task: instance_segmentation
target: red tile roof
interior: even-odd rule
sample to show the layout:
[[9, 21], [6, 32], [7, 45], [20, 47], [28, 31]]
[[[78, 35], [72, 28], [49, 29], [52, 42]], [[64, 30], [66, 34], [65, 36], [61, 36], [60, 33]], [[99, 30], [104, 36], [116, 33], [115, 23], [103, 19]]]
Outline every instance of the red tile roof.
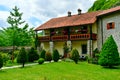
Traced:
[[120, 6], [115, 7], [110, 9], [105, 10], [99, 14], [97, 15], [100, 16], [108, 14], [115, 12], [120, 11]]
[[76, 26], [80, 25], [91, 24], [95, 22], [96, 21], [96, 17], [100, 12], [101, 14], [101, 11], [97, 11], [95, 12], [83, 13], [79, 15], [71, 15], [71, 17], [66, 16], [64, 17], [54, 18], [48, 21], [35, 29], [36, 30], [41, 30], [53, 28], [65, 27], [70, 26]]
[[35, 30], [39, 31], [37, 30], [41, 30], [53, 28], [65, 27], [70, 26], [68, 27], [73, 26], [83, 25], [96, 23], [94, 22], [96, 21], [98, 16], [100, 16], [115, 12], [120, 11], [120, 6], [106, 10], [93, 12], [83, 13], [80, 15], [73, 15], [70, 17], [67, 16], [63, 17], [54, 18], [48, 21], [35, 29]]

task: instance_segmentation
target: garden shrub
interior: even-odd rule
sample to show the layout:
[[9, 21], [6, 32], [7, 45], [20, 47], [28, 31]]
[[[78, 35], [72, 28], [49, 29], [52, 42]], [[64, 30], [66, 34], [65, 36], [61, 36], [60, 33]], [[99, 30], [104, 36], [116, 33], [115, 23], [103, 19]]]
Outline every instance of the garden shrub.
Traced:
[[36, 50], [32, 47], [28, 53], [28, 61], [31, 62], [32, 62], [39, 59], [39, 56]]
[[108, 38], [105, 42], [102, 47], [102, 49], [100, 53], [99, 63], [101, 66], [112, 67], [118, 65], [119, 65], [119, 55], [118, 51], [117, 46], [112, 36], [108, 37]]
[[43, 49], [40, 54], [40, 58], [41, 58], [45, 59], [45, 55], [46, 51]]
[[0, 68], [4, 67], [3, 66], [3, 59], [1, 53], [0, 55]]
[[67, 58], [67, 56], [69, 52], [69, 47], [67, 46], [67, 42], [65, 42], [63, 46], [64, 54], [63, 58]]
[[27, 63], [27, 54], [25, 50], [25, 48], [21, 48], [21, 50], [20, 50], [18, 55], [17, 58], [17, 63], [21, 63], [23, 66], [23, 68], [26, 61]]
[[3, 61], [4, 66], [6, 64], [9, 59], [10, 61], [10, 58], [8, 54], [7, 53], [3, 53], [2, 55]]
[[39, 60], [38, 58], [38, 63], [41, 64], [43, 64], [45, 60], [44, 58], [40, 58]]
[[60, 55], [59, 57], [59, 53], [57, 49], [54, 49], [53, 52], [53, 58], [54, 62], [58, 62]]
[[71, 54], [71, 59], [74, 60], [75, 63], [77, 64], [79, 60], [79, 53], [77, 49], [72, 49]]
[[45, 59], [47, 61], [51, 61], [52, 60], [52, 56], [50, 52], [48, 52], [50, 51], [46, 52]]

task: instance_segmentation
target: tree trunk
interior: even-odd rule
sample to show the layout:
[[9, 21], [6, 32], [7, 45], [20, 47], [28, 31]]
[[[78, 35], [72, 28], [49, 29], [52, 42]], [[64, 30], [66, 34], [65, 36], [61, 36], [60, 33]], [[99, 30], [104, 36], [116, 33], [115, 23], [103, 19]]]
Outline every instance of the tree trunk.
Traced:
[[23, 66], [22, 66], [24, 69], [24, 64], [25, 64], [23, 61]]
[[14, 56], [15, 46], [13, 45], [12, 57], [12, 62], [14, 62]]

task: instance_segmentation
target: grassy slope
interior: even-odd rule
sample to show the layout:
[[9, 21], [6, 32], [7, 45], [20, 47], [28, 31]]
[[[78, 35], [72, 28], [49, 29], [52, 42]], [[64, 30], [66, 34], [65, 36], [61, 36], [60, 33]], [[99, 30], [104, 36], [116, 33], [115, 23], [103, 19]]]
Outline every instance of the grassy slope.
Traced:
[[101, 67], [101, 66], [90, 64], [84, 62], [78, 63], [80, 64], [75, 64], [72, 62], [61, 62], [57, 63], [54, 63], [39, 65], [29, 67], [13, 69], [5, 70], [0, 71], [0, 80], [114, 80], [112, 79], [116, 80], [120, 80], [120, 69], [106, 69]]

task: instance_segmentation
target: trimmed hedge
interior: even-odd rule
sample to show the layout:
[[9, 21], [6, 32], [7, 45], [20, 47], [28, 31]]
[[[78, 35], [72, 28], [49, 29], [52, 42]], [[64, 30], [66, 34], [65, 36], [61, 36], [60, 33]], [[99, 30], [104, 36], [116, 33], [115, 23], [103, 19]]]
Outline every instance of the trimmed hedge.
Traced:
[[39, 60], [38, 58], [38, 63], [41, 64], [43, 64], [45, 60], [43, 59], [45, 58], [40, 58]]

